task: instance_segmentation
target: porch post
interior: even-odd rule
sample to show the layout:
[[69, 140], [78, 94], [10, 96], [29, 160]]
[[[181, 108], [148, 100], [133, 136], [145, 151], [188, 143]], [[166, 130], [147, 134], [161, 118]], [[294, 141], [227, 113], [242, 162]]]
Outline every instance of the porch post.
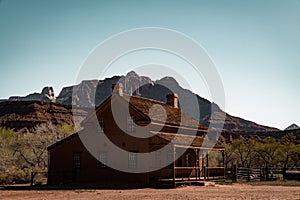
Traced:
[[175, 170], [176, 164], [175, 165], [176, 158], [176, 152], [175, 145], [173, 145], [173, 179], [174, 189], [176, 186], [176, 182], [175, 184], [176, 178]]
[[197, 149], [194, 149], [195, 155], [195, 164], [194, 168], [195, 166], [196, 180], [198, 180], [198, 153]]
[[[201, 176], [205, 177], [204, 166], [204, 162], [203, 151], [204, 150], [199, 149], [198, 160], [199, 158], [198, 166], [199, 164], [199, 179], [201, 179]], [[201, 150], [201, 152], [199, 151]]]
[[208, 158], [209, 160], [208, 152], [207, 150], [206, 159], [206, 166], [205, 170], [206, 178], [209, 179], [209, 171], [208, 166], [209, 168], [209, 163]]
[[197, 167], [197, 177], [199, 181], [201, 177], [201, 171], [200, 166], [201, 168], [200, 163], [200, 149], [196, 149], [196, 153], [197, 165], [198, 169]]
[[223, 163], [222, 163], [224, 171], [224, 178], [226, 174], [225, 173], [226, 170], [225, 165], [225, 150], [223, 150], [222, 153], [222, 158], [223, 162], [222, 160]]
[[225, 166], [225, 153], [223, 149], [222, 151], [222, 162], [224, 168]]

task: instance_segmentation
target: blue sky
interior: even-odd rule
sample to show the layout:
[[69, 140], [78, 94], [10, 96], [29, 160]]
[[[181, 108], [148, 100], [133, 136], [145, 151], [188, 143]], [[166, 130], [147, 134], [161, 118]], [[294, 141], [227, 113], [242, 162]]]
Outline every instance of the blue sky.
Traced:
[[[7, 98], [13, 95], [25, 95], [32, 92], [40, 92], [44, 86], [52, 85], [58, 95], [62, 87], [74, 84], [81, 65], [93, 49], [101, 42], [110, 36], [129, 29], [145, 27], [159, 27], [171, 29], [181, 32], [191, 37], [204, 47], [214, 61], [223, 81], [226, 97], [226, 111], [231, 114], [251, 120], [261, 124], [277, 127], [282, 129], [293, 123], [300, 125], [299, 87], [300, 61], [300, 0], [279, 1], [273, 0], [242, 1], [238, 0], [168, 1], [75, 1], [2, 0], [0, 4], [0, 65], [1, 69], [0, 98]], [[200, 95], [209, 98], [206, 94], [196, 90]]]

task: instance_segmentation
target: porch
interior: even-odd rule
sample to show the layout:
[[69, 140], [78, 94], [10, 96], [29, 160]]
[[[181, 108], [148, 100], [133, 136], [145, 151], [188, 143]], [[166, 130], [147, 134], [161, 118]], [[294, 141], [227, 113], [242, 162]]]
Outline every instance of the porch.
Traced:
[[[175, 162], [174, 160], [172, 167], [162, 169], [160, 178], [158, 180], [158, 185], [161, 186], [172, 187], [176, 187], [180, 185], [204, 185], [205, 181], [211, 181], [222, 180], [225, 178], [224, 155], [224, 148], [215, 148], [211, 149], [199, 147], [189, 147], [178, 145], [174, 145], [173, 152]], [[176, 154], [181, 152], [181, 151], [185, 151], [176, 161]]]

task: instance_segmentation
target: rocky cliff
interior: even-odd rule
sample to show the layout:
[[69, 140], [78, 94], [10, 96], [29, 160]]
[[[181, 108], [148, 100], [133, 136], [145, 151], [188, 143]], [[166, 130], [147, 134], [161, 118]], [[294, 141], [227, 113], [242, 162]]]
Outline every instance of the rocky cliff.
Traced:
[[35, 126], [44, 123], [52, 122], [55, 125], [64, 124], [62, 123], [70, 124], [74, 123], [73, 119], [73, 115], [75, 115], [77, 120], [82, 120], [86, 116], [89, 111], [89, 108], [78, 107], [73, 110], [74, 113], [72, 113], [72, 106], [70, 105], [64, 105], [56, 103], [39, 101], [6, 101], [0, 103], [0, 126], [7, 127], [19, 132], [25, 133], [33, 130]]

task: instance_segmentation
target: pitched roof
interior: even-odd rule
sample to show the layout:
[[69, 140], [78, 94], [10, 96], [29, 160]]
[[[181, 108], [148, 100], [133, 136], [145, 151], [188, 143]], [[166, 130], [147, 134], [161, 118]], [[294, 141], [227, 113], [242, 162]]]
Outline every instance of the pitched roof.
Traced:
[[[207, 129], [192, 117], [179, 108], [176, 108], [169, 105], [164, 102], [162, 102], [138, 96], [133, 96], [125, 95], [125, 93], [122, 97], [133, 106], [151, 119], [152, 121], [157, 122], [164, 123], [172, 125], [190, 127], [206, 130]], [[150, 116], [149, 112], [151, 109], [151, 113], [156, 113]], [[162, 111], [161, 107], [163, 108], [165, 112]], [[157, 105], [159, 106], [154, 106]]]
[[78, 137], [78, 134], [82, 132], [80, 131], [75, 133], [74, 133], [61, 140], [60, 140], [57, 142], [47, 147], [48, 152], [49, 151], [54, 148], [74, 138]]

